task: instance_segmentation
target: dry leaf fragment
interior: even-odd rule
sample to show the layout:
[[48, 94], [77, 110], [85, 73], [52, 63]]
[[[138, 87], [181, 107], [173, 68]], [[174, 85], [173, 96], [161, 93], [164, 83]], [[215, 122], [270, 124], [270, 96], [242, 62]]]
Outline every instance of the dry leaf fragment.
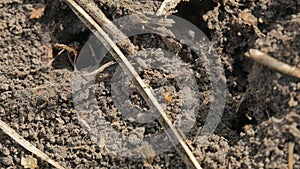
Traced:
[[170, 92], [166, 92], [164, 95], [165, 99], [167, 102], [168, 103], [172, 101], [173, 97], [173, 96]]
[[41, 6], [43, 7], [38, 7], [33, 9], [29, 14], [30, 14], [30, 19], [37, 19], [41, 18], [44, 14], [45, 8], [45, 6]]
[[26, 158], [22, 157], [21, 160], [21, 165], [25, 168], [34, 169], [38, 167], [37, 164], [37, 159], [33, 158], [35, 157], [29, 156], [24, 157]]

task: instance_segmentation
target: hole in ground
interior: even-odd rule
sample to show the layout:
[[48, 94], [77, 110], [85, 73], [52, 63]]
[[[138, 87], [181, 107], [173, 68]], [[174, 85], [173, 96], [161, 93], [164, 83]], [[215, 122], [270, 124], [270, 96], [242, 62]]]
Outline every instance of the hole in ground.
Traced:
[[195, 25], [200, 29], [202, 30], [205, 35], [209, 38], [211, 37], [210, 34], [210, 32], [205, 22], [202, 17], [204, 15], [209, 11], [213, 9], [213, 8], [218, 5], [210, 0], [205, 0], [201, 1], [197, 0], [191, 0], [188, 2], [183, 2], [177, 5], [176, 10], [178, 10], [178, 14], [177, 12], [176, 15], [185, 19], [189, 21]]

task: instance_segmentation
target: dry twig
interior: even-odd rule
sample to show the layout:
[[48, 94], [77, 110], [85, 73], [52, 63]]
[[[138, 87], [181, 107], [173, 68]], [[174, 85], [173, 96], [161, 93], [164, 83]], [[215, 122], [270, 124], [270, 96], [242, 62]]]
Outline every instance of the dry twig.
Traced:
[[[84, 23], [89, 27], [91, 31], [93, 31], [98, 39], [107, 47], [111, 47], [112, 50], [111, 53], [114, 58], [117, 62], [127, 73], [129, 75], [135, 79], [138, 88], [140, 93], [145, 100], [149, 101], [154, 108], [159, 112], [161, 116], [162, 122], [160, 121], [167, 135], [176, 149], [179, 154], [185, 160], [183, 160], [189, 168], [195, 168], [200, 169], [201, 167], [193, 154], [186, 143], [184, 139], [180, 134], [178, 130], [174, 127], [171, 121], [157, 100], [154, 96], [150, 87], [143, 82], [143, 81], [130, 63], [125, 56], [121, 51], [116, 45], [115, 43], [99, 25], [82, 7], [72, 0], [64, 0], [73, 10]], [[88, 7], [88, 4], [83, 5]], [[179, 145], [177, 148], [177, 143]], [[85, 1], [83, 0], [81, 3]]]
[[39, 157], [43, 160], [49, 163], [55, 167], [59, 169], [64, 169], [60, 164], [53, 160], [48, 156], [42, 152], [42, 151], [38, 149], [29, 142], [26, 140], [21, 136], [14, 130], [7, 125], [6, 123], [1, 120], [0, 121], [0, 127], [3, 131], [5, 133], [8, 135], [19, 144], [26, 149], [32, 153]]
[[291, 66], [285, 63], [281, 62], [270, 56], [258, 50], [254, 49], [250, 49], [248, 54], [247, 52], [246, 55], [246, 56], [252, 59], [258, 63], [263, 65], [268, 66], [268, 67], [283, 73], [300, 79], [300, 68], [293, 66]]

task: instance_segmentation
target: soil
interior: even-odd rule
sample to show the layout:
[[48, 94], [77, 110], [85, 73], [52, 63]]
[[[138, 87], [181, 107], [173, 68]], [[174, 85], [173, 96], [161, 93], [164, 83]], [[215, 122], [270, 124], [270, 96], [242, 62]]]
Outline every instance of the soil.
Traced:
[[[198, 87], [199, 107], [196, 126], [186, 138], [203, 168], [288, 168], [288, 154], [293, 153], [293, 168], [300, 168], [300, 80], [277, 72], [246, 58], [244, 54], [251, 48], [258, 49], [287, 64], [300, 67], [300, 0], [253, 0], [249, 1], [243, 0], [191, 0], [187, 2], [182, 2], [177, 6], [175, 15], [186, 19], [200, 28], [213, 43], [224, 67], [228, 92], [223, 116], [220, 124], [214, 133], [206, 137], [196, 137], [199, 128], [204, 125], [205, 119], [210, 103], [209, 99], [210, 91], [208, 74], [203, 65], [197, 63], [191, 50], [175, 41], [150, 34], [142, 35], [131, 39], [138, 48], [156, 47], [174, 52], [196, 72], [196, 79]], [[50, 50], [56, 42], [74, 46], [82, 46], [89, 38], [90, 32], [66, 4], [59, 0], [1, 0], [0, 6], [0, 118], [27, 140], [66, 168], [186, 168], [179, 155], [173, 149], [149, 159], [138, 160], [117, 156], [107, 150], [97, 139], [93, 138], [79, 117], [72, 96], [72, 84], [73, 67], [65, 53], [58, 57], [51, 66], [45, 67], [51, 56], [58, 53], [57, 49]], [[94, 86], [99, 107], [105, 115], [105, 119], [117, 130], [126, 133], [132, 131], [139, 136], [142, 129], [145, 133], [143, 137], [161, 132], [158, 122], [149, 123], [145, 126], [121, 119], [122, 114], [117, 113], [111, 94], [111, 78], [118, 66], [114, 65], [108, 68], [97, 78]], [[157, 11], [162, 1], [135, 1], [95, 0], [108, 18], [112, 20], [137, 12]], [[0, 130], [0, 168], [21, 168], [21, 158], [31, 154]], [[140, 74], [153, 88], [176, 89], [168, 72], [159, 70], [147, 70]], [[141, 98], [133, 88], [130, 96], [132, 104], [148, 109]], [[52, 168], [52, 166], [37, 157], [39, 168]], [[166, 108], [178, 115], [176, 104], [171, 102]], [[45, 6], [44, 14], [33, 16], [31, 12]], [[112, 61], [111, 57], [105, 57], [104, 62]], [[291, 144], [294, 144], [293, 152], [288, 151]], [[174, 96], [175, 98], [181, 90], [176, 90]]]

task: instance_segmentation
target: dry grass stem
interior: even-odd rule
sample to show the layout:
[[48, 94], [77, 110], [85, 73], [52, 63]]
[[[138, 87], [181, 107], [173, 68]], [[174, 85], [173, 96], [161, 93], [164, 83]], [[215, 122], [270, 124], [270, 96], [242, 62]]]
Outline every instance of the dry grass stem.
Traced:
[[21, 136], [14, 130], [7, 125], [6, 123], [1, 120], [0, 121], [0, 127], [3, 131], [5, 133], [8, 135], [20, 145], [26, 149], [27, 150], [39, 157], [43, 160], [49, 163], [55, 167], [59, 169], [64, 169], [60, 164], [53, 160], [48, 156], [40, 150], [38, 149], [29, 142], [26, 140]]
[[136, 48], [134, 44], [128, 39], [128, 37], [121, 32], [105, 15], [98, 7], [93, 1], [89, 0], [78, 0], [74, 1], [77, 2], [93, 19], [104, 29], [106, 33], [110, 35], [115, 42], [117, 42], [117, 45], [123, 49], [124, 49], [125, 52], [129, 54], [132, 54], [136, 52]]
[[295, 143], [291, 142], [289, 142], [288, 145], [288, 169], [293, 169], [293, 165], [294, 161], [293, 159], [294, 149]]
[[110, 52], [119, 65], [123, 68], [124, 71], [135, 80], [140, 93], [144, 99], [149, 101], [153, 106], [160, 114], [163, 121], [162, 125], [167, 135], [174, 146], [178, 153], [183, 159], [186, 165], [190, 168], [194, 168], [201, 169], [200, 165], [184, 140], [178, 131], [173, 125], [171, 121], [153, 94], [151, 88], [147, 85], [144, 82], [122, 52], [115, 43], [101, 27], [89, 14], [80, 6], [84, 6], [88, 6], [83, 4], [79, 5], [75, 1], [71, 0], [64, 0], [73, 10], [78, 16], [86, 25], [90, 30], [94, 32], [96, 36], [106, 47], [111, 48]]
[[279, 61], [272, 57], [258, 50], [254, 49], [250, 49], [249, 52], [250, 53], [245, 55], [258, 63], [266, 66], [270, 68], [278, 71], [283, 73], [300, 79], [300, 68], [293, 66], [287, 64]]

